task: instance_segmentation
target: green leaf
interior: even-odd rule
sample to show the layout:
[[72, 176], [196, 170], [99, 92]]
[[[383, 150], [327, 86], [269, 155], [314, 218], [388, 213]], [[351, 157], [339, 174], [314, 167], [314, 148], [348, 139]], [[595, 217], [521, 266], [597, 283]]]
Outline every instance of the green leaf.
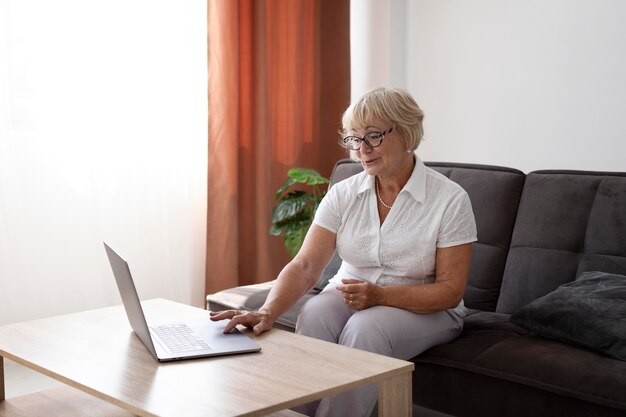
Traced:
[[279, 236], [282, 232], [282, 228], [277, 225], [279, 224], [272, 224], [272, 225], [270, 228], [270, 229], [269, 233], [274, 236]]
[[330, 181], [328, 179], [322, 176], [315, 170], [308, 168], [295, 168], [288, 171], [288, 176], [293, 180], [299, 183], [310, 185], [315, 185], [327, 183]]
[[274, 223], [270, 231], [274, 230], [277, 234], [275, 235], [285, 235], [293, 231], [301, 228], [310, 225], [312, 219], [306, 211], [301, 211], [293, 217]]
[[279, 199], [282, 193], [294, 184], [297, 182], [290, 178], [286, 181], [276, 190], [274, 198], [277, 200]]
[[322, 192], [315, 197], [313, 199], [313, 214], [316, 212], [323, 198], [326, 194], [326, 192]]
[[277, 223], [294, 216], [305, 207], [308, 201], [307, 194], [302, 191], [297, 190], [291, 192], [284, 196], [282, 200], [277, 203], [272, 212], [272, 223]]
[[294, 230], [285, 235], [285, 244], [286, 248], [293, 258], [297, 254], [301, 247], [309, 227], [302, 227]]
[[[274, 197], [277, 202], [272, 211], [272, 224], [269, 231], [271, 235], [277, 236], [283, 235], [285, 247], [293, 258], [299, 251], [312, 222], [314, 214], [326, 192], [318, 190], [318, 185], [330, 183], [328, 179], [320, 175], [317, 171], [307, 168], [295, 168], [288, 171], [288, 178], [276, 191]], [[295, 184], [302, 184], [314, 187], [312, 192], [297, 190], [287, 191]]]
[[311, 219], [306, 212], [300, 212], [297, 216], [282, 223], [281, 226], [285, 231], [286, 234], [296, 232], [302, 229], [307, 229], [311, 223]]

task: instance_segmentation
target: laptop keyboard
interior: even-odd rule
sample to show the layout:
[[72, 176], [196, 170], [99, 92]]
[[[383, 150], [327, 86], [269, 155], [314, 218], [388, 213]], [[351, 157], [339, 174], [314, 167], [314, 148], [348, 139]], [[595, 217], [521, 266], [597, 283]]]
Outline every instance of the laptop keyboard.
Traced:
[[176, 323], [172, 324], [169, 324], [157, 326], [150, 326], [151, 329], [172, 353], [205, 350], [211, 350], [211, 348], [206, 342], [195, 335], [190, 327], [183, 323]]

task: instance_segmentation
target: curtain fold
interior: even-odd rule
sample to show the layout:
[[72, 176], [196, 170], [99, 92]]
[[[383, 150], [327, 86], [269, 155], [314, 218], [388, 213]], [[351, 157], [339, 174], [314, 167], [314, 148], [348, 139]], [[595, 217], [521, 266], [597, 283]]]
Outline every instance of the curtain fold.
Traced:
[[285, 180], [288, 169], [298, 166], [314, 168], [329, 177], [335, 161], [347, 155], [337, 144], [340, 116], [350, 100], [349, 0], [208, 0], [208, 179], [206, 292], [210, 293], [229, 287], [267, 281], [274, 278], [290, 258], [284, 247], [282, 238], [269, 235], [274, 190]]

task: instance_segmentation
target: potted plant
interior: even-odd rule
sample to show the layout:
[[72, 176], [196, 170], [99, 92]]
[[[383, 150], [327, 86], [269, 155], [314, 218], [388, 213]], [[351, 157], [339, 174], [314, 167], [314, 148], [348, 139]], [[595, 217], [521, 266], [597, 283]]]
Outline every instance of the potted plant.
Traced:
[[[278, 188], [275, 193], [276, 204], [272, 212], [272, 225], [269, 233], [275, 236], [283, 235], [285, 246], [292, 257], [297, 254], [310, 227], [319, 204], [326, 193], [326, 190], [319, 190], [320, 185], [329, 183], [328, 179], [322, 176], [315, 170], [308, 168], [295, 168], [288, 171], [289, 179]], [[312, 193], [294, 187], [301, 187], [301, 185], [312, 187]]]

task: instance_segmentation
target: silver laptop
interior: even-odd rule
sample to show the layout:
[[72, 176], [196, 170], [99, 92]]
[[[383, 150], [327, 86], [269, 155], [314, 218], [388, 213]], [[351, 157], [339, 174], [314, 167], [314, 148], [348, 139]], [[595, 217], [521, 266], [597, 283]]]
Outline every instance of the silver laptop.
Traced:
[[203, 320], [199, 320], [171, 323], [163, 323], [148, 325], [127, 262], [105, 243], [105, 247], [130, 324], [134, 332], [152, 355], [159, 361], [167, 361], [242, 353], [257, 352], [261, 350], [260, 346], [248, 337], [236, 330], [227, 334], [222, 333], [225, 325], [210, 321], [208, 317]]

